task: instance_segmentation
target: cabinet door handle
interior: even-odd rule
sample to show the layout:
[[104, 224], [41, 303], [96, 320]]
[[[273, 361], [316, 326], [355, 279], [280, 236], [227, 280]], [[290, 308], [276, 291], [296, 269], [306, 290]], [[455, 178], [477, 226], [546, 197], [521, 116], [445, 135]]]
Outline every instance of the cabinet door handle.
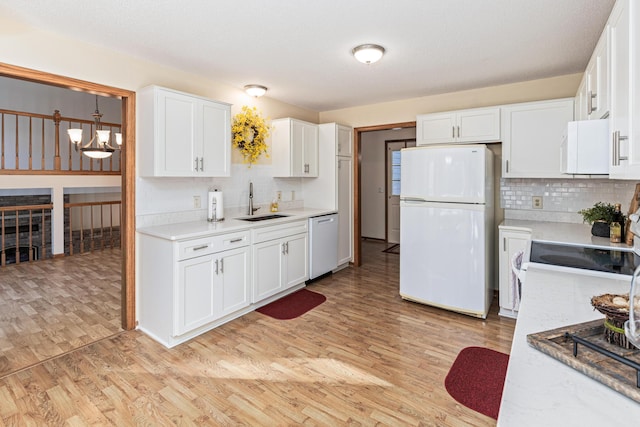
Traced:
[[209, 246], [207, 245], [203, 245], [195, 247], [191, 250], [196, 251], [197, 251], [205, 249]]
[[310, 167], [308, 163], [304, 165], [304, 173], [309, 173]]
[[282, 244], [282, 255], [286, 255], [285, 245], [287, 244], [283, 243]]
[[503, 251], [507, 252], [506, 251], [506, 237], [503, 237]]
[[220, 259], [220, 273], [223, 274], [224, 274], [224, 258]]
[[456, 126], [457, 130], [457, 137], [460, 138], [460, 126]]
[[215, 262], [216, 265], [215, 270], [215, 274], [218, 275], [219, 275], [219, 261], [217, 258]]
[[452, 138], [455, 138], [455, 126], [453, 126], [452, 129]]
[[290, 242], [287, 242], [286, 245], [286, 254], [290, 253], [289, 252], [289, 248], [288, 243]]
[[341, 145], [342, 144], [338, 143], [338, 153], [341, 153]]
[[237, 239], [233, 239], [229, 242], [231, 243], [235, 243], [240, 242], [244, 240], [244, 238], [235, 238]]
[[597, 107], [597, 104], [595, 108], [592, 101], [597, 98], [597, 93], [593, 93], [592, 91], [588, 91], [587, 98], [587, 109], [588, 115], [592, 114]]
[[612, 134], [612, 166], [619, 166], [621, 160], [628, 160], [628, 156], [621, 156], [620, 141], [626, 140], [629, 138], [626, 136], [621, 136], [619, 131], [614, 131]]
[[195, 170], [197, 173], [198, 169], [198, 157], [196, 157], [195, 160]]
[[203, 173], [204, 169], [203, 164], [204, 159], [202, 156], [200, 159], [200, 171], [202, 171]]
[[506, 162], [505, 172], [508, 173], [509, 173], [509, 160], [504, 161]]

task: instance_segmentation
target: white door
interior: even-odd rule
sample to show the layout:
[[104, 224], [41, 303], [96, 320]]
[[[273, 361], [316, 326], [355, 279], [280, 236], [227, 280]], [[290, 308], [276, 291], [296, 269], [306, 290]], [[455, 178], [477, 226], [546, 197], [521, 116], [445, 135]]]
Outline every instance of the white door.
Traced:
[[277, 293], [282, 290], [283, 277], [282, 260], [284, 256], [284, 242], [280, 240], [273, 240], [253, 245], [253, 291], [252, 302], [257, 302]]
[[207, 176], [230, 176], [230, 171], [231, 144], [230, 142], [230, 110], [228, 106], [211, 102], [203, 102], [201, 106], [202, 110], [202, 129], [203, 139], [201, 172]]
[[160, 152], [159, 165], [158, 169], [164, 176], [185, 176], [196, 175], [196, 159], [200, 154], [195, 151], [196, 142], [198, 137], [195, 132], [197, 119], [196, 104], [193, 98], [188, 96], [171, 92], [159, 91], [157, 100], [159, 121], [158, 125], [158, 139], [164, 144]]
[[284, 256], [285, 270], [283, 289], [287, 289], [298, 284], [303, 282], [309, 278], [308, 263], [308, 242], [307, 233], [286, 237]]
[[455, 134], [456, 116], [454, 112], [448, 112], [446, 113], [441, 113], [421, 115], [417, 118], [416, 136], [418, 145], [438, 144], [456, 141]]
[[226, 251], [220, 254], [219, 263], [219, 277], [221, 278], [222, 300], [221, 314], [225, 315], [246, 307], [250, 304], [250, 299], [249, 295], [250, 289], [250, 247], [247, 247]]
[[386, 217], [387, 229], [387, 243], [400, 243], [400, 216], [401, 158], [400, 150], [409, 147], [415, 147], [416, 141], [395, 141], [393, 142], [387, 142], [387, 164], [386, 168], [387, 172], [387, 183], [386, 187], [387, 201]]
[[177, 294], [175, 305], [174, 335], [178, 336], [208, 323], [217, 318], [216, 302], [220, 300], [219, 289], [215, 283], [215, 263], [213, 254], [185, 260], [178, 263], [179, 275]]
[[401, 225], [400, 294], [405, 298], [424, 303], [480, 316], [487, 316], [487, 293], [490, 285], [485, 281], [486, 274], [485, 249], [485, 207], [481, 205], [407, 202], [403, 201], [401, 207]]
[[401, 198], [407, 198], [436, 201], [471, 203], [484, 203], [485, 197], [485, 187], [488, 171], [487, 156], [491, 156], [491, 152], [483, 145], [465, 145], [461, 146], [435, 147], [420, 147], [403, 150], [401, 154]]

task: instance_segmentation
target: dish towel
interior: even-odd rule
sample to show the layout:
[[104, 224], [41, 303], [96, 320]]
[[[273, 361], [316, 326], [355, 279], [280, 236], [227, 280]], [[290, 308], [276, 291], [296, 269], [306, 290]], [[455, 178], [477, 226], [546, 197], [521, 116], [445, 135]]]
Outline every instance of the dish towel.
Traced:
[[520, 303], [521, 289], [521, 283], [519, 277], [520, 268], [521, 268], [524, 251], [520, 250], [514, 254], [511, 260], [511, 281], [510, 281], [512, 297], [512, 305], [514, 310], [518, 309]]

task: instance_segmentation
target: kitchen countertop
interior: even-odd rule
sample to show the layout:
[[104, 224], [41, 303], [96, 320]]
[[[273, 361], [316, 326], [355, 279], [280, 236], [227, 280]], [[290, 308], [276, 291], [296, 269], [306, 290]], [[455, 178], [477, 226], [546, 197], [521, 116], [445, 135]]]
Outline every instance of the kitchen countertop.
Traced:
[[321, 215], [334, 213], [337, 211], [332, 210], [308, 208], [303, 208], [255, 215], [255, 217], [274, 214], [288, 215], [285, 217], [255, 222], [247, 221], [243, 221], [237, 218], [245, 218], [249, 216], [245, 215], [238, 215], [233, 218], [227, 218], [223, 221], [218, 222], [198, 221], [186, 222], [139, 228], [136, 232], [173, 241], [197, 238], [262, 227], [286, 223]]
[[532, 240], [548, 242], [569, 244], [579, 246], [614, 247], [632, 251], [632, 247], [623, 243], [611, 243], [609, 238], [593, 236], [591, 234], [591, 225], [587, 224], [565, 223], [534, 221], [505, 219], [499, 226], [500, 229], [504, 229], [519, 230], [531, 232], [532, 236]]
[[602, 318], [601, 314], [593, 309], [590, 303], [591, 296], [607, 293], [625, 293], [629, 291], [630, 283], [628, 277], [618, 279], [595, 277], [574, 273], [551, 271], [529, 267], [523, 287], [523, 295], [516, 324], [498, 421], [498, 425], [503, 427], [550, 426], [587, 426], [632, 425], [632, 420], [640, 420], [640, 408], [639, 404], [532, 347], [526, 341], [526, 335], [564, 326]]

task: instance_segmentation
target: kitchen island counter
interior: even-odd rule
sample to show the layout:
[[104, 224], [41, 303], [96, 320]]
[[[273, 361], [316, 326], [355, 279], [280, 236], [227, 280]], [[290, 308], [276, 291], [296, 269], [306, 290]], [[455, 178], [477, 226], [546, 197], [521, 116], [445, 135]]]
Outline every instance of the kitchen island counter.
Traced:
[[629, 277], [607, 279], [579, 274], [544, 270], [530, 266], [527, 274], [514, 335], [498, 421], [498, 426], [504, 427], [549, 426], [582, 426], [633, 425], [633, 420], [640, 420], [640, 404], [611, 389], [532, 347], [527, 343], [526, 336], [530, 334], [597, 319], [604, 317], [590, 306], [591, 296], [607, 293], [625, 293], [629, 291]]

